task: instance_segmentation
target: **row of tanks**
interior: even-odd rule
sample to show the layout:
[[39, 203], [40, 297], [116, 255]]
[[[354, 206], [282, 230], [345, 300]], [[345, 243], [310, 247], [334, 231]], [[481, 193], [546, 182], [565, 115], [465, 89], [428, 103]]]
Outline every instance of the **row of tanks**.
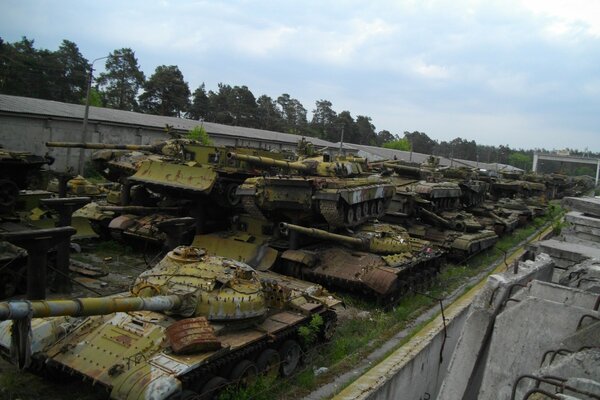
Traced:
[[294, 372], [307, 345], [300, 328], [318, 327], [318, 338], [325, 340], [333, 336], [338, 300], [323, 288], [357, 293], [391, 307], [407, 293], [425, 290], [434, 280], [445, 258], [462, 260], [492, 246], [500, 236], [515, 228], [520, 214], [533, 218], [524, 190], [510, 195], [509, 205], [498, 206], [503, 180], [473, 170], [440, 168], [432, 162], [420, 167], [393, 162], [370, 163], [363, 159], [315, 152], [311, 145], [301, 141], [298, 157], [254, 149], [216, 147], [178, 139], [149, 146], [49, 143], [49, 147], [81, 147], [101, 150], [91, 158], [103, 175], [121, 186], [119, 192], [108, 191], [105, 198], [84, 207], [79, 213], [88, 217], [100, 235], [167, 246], [169, 251], [159, 263], [143, 273], [132, 283], [130, 292], [106, 298], [64, 300], [0, 302], [0, 319], [15, 320], [0, 323], [0, 353], [23, 368], [35, 363], [94, 380], [116, 399], [184, 399], [213, 398], [225, 384], [250, 382], [258, 373], [287, 376]]

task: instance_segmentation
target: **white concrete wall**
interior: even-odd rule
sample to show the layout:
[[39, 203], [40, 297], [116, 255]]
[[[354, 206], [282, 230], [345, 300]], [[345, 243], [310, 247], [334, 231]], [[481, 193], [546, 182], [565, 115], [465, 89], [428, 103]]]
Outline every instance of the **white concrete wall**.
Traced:
[[[10, 150], [27, 151], [41, 155], [48, 153], [56, 159], [55, 163], [49, 168], [59, 171], [63, 171], [68, 167], [72, 167], [77, 170], [80, 149], [46, 148], [45, 142], [52, 141], [81, 142], [82, 136], [82, 120], [56, 119], [33, 116], [22, 116], [0, 115], [0, 143], [5, 148]], [[161, 129], [151, 128], [139, 126], [102, 123], [91, 121], [88, 126], [87, 142], [113, 143], [124, 144], [148, 144], [171, 138]], [[295, 150], [297, 143], [277, 143], [262, 139], [247, 138], [239, 136], [208, 133], [216, 146], [241, 146], [267, 149], [272, 150]], [[93, 151], [85, 149], [85, 159], [87, 160]]]

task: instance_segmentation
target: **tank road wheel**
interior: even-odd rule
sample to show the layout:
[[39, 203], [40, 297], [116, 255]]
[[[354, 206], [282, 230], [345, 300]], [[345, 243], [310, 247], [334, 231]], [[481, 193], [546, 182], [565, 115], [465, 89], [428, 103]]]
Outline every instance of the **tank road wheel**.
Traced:
[[10, 207], [14, 205], [16, 201], [19, 194], [19, 190], [15, 183], [9, 180], [5, 179], [0, 179], [0, 207]]
[[236, 191], [238, 187], [238, 185], [234, 183], [231, 183], [226, 186], [225, 192], [227, 204], [232, 207], [235, 207], [239, 205], [241, 201], [240, 197], [236, 195]]
[[346, 210], [346, 218], [348, 223], [350, 224], [354, 223], [355, 219], [355, 214], [354, 209], [350, 206], [348, 206]]
[[224, 378], [219, 376], [215, 376], [206, 382], [202, 388], [199, 393], [199, 399], [204, 400], [214, 400], [218, 399], [221, 392], [226, 386], [229, 382]]
[[262, 351], [258, 358], [256, 363], [259, 373], [266, 377], [267, 381], [272, 381], [276, 379], [278, 375], [280, 363], [281, 361], [279, 353], [274, 349], [269, 348]]
[[324, 323], [321, 329], [320, 334], [321, 338], [325, 341], [330, 341], [333, 337], [335, 333], [337, 326], [337, 316], [334, 312], [329, 315], [323, 314]]
[[367, 218], [371, 217], [371, 215], [369, 203], [370, 202], [366, 201], [362, 203], [362, 212], [364, 217]]
[[384, 212], [384, 204], [383, 200], [377, 200], [377, 207], [376, 205], [377, 215], [378, 217], [382, 216]]
[[360, 204], [353, 206], [355, 215], [356, 221], [359, 222], [361, 221], [363, 217], [362, 208]]
[[377, 211], [377, 201], [375, 200], [371, 200], [373, 201], [369, 201], [370, 214], [372, 217], [376, 217], [378, 216]]
[[284, 342], [279, 351], [280, 357], [282, 361], [281, 364], [281, 374], [283, 377], [287, 377], [291, 376], [297, 367], [300, 361], [301, 353], [301, 349], [299, 344], [294, 340], [288, 340]]
[[258, 370], [256, 364], [249, 360], [244, 359], [240, 361], [232, 370], [230, 376], [231, 382], [240, 386], [247, 386], [255, 381], [258, 373]]

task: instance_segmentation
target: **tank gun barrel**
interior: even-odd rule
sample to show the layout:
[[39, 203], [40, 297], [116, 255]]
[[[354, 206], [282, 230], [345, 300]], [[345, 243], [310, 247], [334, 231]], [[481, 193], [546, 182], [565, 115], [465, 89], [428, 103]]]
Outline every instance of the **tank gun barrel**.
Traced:
[[424, 208], [420, 208], [419, 212], [428, 219], [437, 225], [447, 228], [452, 229], [453, 227], [450, 221]]
[[152, 145], [140, 145], [118, 144], [91, 143], [69, 142], [46, 142], [46, 147], [73, 148], [91, 149], [100, 150], [106, 149], [115, 150], [144, 151], [155, 151], [159, 150], [160, 146]]
[[274, 158], [256, 156], [241, 154], [233, 152], [227, 152], [227, 158], [230, 159], [237, 160], [269, 167], [276, 167], [283, 168], [292, 169], [305, 172], [311, 171], [311, 167], [300, 162], [293, 162], [282, 160], [272, 159]]
[[283, 234], [287, 234], [289, 231], [293, 231], [312, 237], [325, 240], [331, 240], [354, 246], [358, 246], [362, 249], [365, 249], [369, 247], [369, 242], [359, 238], [351, 237], [343, 235], [331, 233], [326, 231], [314, 228], [309, 228], [293, 224], [285, 223], [281, 222], [280, 225], [280, 230]]
[[406, 174], [411, 176], [426, 177], [431, 175], [431, 171], [422, 168], [409, 166], [390, 162], [383, 162], [383, 166], [392, 170], [399, 174]]
[[105, 315], [117, 312], [121, 312], [140, 311], [144, 310], [151, 311], [158, 311], [177, 310], [183, 305], [183, 297], [178, 295], [168, 295], [166, 296], [141, 297], [84, 298], [71, 300], [49, 300], [31, 301], [23, 300], [4, 302], [0, 302], [0, 320], [15, 319], [20, 319], [29, 317], [38, 318], [64, 316], [77, 316]]
[[174, 214], [179, 214], [184, 210], [180, 207], [156, 207], [134, 206], [100, 206], [97, 208], [101, 211], [106, 211], [122, 213], [128, 213], [138, 215], [146, 215], [155, 213], [160, 212]]

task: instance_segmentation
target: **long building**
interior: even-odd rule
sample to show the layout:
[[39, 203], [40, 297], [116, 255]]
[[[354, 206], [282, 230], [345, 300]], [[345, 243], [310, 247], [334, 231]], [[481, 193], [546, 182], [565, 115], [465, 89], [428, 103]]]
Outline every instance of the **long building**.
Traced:
[[[71, 149], [46, 148], [45, 141], [94, 142], [116, 144], [150, 144], [171, 138], [168, 132], [184, 135], [197, 126], [203, 126], [213, 141], [215, 145], [251, 147], [277, 151], [294, 149], [303, 136], [272, 131], [220, 124], [174, 117], [166, 117], [99, 107], [89, 107], [87, 135], [83, 136], [83, 122], [86, 106], [61, 102], [0, 94], [0, 144], [8, 149], [26, 151], [42, 155], [47, 153], [56, 159], [53, 169], [62, 171], [68, 168], [80, 171], [81, 150]], [[424, 154], [353, 144], [344, 144], [344, 151], [357, 154], [370, 160], [395, 159], [423, 163], [429, 156]], [[440, 157], [440, 166], [467, 166], [490, 170], [514, 169], [502, 164], [488, 164]], [[339, 149], [340, 144], [312, 137], [307, 139], [319, 148]], [[84, 151], [85, 158], [90, 155], [92, 151]]]

